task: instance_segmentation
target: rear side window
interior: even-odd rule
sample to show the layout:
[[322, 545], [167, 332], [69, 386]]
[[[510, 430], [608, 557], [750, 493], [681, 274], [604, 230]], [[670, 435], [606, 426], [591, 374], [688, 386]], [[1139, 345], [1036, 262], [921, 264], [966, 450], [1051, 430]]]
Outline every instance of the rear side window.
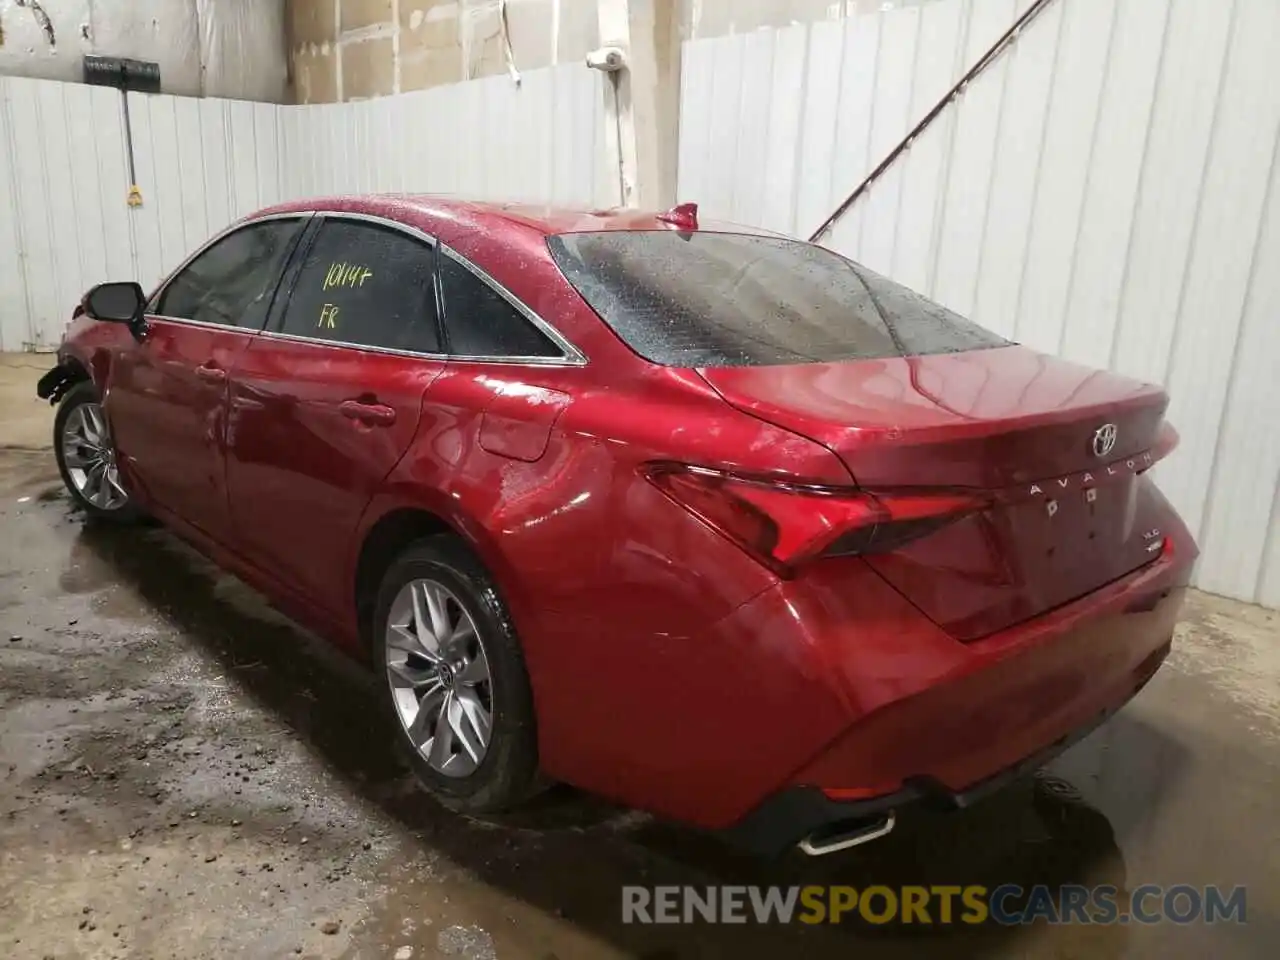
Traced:
[[280, 219], [252, 224], [222, 238], [196, 257], [172, 278], [158, 299], [154, 311], [158, 315], [258, 330], [264, 323], [281, 269], [296, 237], [302, 228], [302, 221]]
[[729, 233], [657, 231], [619, 231], [557, 235], [547, 240], [559, 268], [589, 304], [626, 344], [650, 362], [677, 367], [770, 365], [882, 358], [953, 352], [1005, 345], [1006, 341], [904, 287], [821, 247], [783, 238]]
[[282, 323], [282, 333], [348, 344], [427, 353], [441, 352], [433, 280], [434, 248], [396, 229], [363, 222], [325, 219], [297, 277]]
[[495, 289], [452, 256], [443, 253], [440, 258], [440, 272], [450, 353], [462, 357], [505, 359], [532, 358], [560, 358], [564, 352]]

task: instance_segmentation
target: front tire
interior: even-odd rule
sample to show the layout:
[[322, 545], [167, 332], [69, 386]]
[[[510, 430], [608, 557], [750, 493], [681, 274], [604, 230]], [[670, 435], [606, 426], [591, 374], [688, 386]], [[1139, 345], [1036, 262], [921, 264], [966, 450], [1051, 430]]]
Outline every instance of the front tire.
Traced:
[[517, 805], [535, 793], [539, 787], [535, 717], [523, 653], [504, 604], [491, 578], [461, 541], [449, 534], [418, 541], [395, 561], [384, 576], [376, 603], [372, 651], [380, 679], [380, 698], [418, 779], [448, 808], [471, 813], [495, 812]]
[[95, 387], [91, 382], [84, 381], [71, 388], [63, 398], [55, 417], [53, 435], [55, 455], [61, 476], [74, 502], [92, 518], [120, 523], [133, 523], [140, 519], [141, 514], [125, 486], [118, 470], [115, 451], [108, 423]]

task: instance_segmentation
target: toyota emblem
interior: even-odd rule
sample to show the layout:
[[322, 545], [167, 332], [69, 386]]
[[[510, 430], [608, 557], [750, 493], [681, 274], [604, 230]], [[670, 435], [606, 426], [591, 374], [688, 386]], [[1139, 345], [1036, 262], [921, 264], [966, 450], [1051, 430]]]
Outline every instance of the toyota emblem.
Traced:
[[1093, 435], [1092, 446], [1094, 455], [1100, 458], [1105, 457], [1111, 453], [1115, 446], [1118, 434], [1117, 424], [1107, 423], [1097, 429]]

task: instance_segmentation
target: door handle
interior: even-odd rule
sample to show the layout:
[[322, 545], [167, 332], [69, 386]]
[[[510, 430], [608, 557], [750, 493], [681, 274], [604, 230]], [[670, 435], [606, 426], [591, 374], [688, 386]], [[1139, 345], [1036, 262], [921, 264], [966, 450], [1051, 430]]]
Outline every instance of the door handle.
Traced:
[[343, 416], [369, 425], [384, 426], [392, 425], [396, 419], [396, 412], [394, 408], [376, 403], [369, 403], [356, 400], [347, 400], [340, 403], [340, 410]]
[[227, 371], [207, 363], [201, 365], [196, 368], [196, 373], [199, 378], [210, 383], [221, 383], [226, 381], [227, 377]]

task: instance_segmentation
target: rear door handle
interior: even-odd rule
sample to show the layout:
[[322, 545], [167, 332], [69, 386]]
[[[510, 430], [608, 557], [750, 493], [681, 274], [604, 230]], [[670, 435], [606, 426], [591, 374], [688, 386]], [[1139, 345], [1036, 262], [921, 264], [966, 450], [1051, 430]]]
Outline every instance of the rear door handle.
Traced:
[[221, 383], [226, 381], [227, 377], [226, 371], [209, 363], [200, 365], [196, 369], [196, 373], [199, 378], [210, 383]]
[[396, 412], [394, 408], [376, 403], [369, 403], [356, 400], [347, 400], [340, 403], [340, 410], [343, 416], [369, 425], [386, 426], [394, 424], [396, 417]]

